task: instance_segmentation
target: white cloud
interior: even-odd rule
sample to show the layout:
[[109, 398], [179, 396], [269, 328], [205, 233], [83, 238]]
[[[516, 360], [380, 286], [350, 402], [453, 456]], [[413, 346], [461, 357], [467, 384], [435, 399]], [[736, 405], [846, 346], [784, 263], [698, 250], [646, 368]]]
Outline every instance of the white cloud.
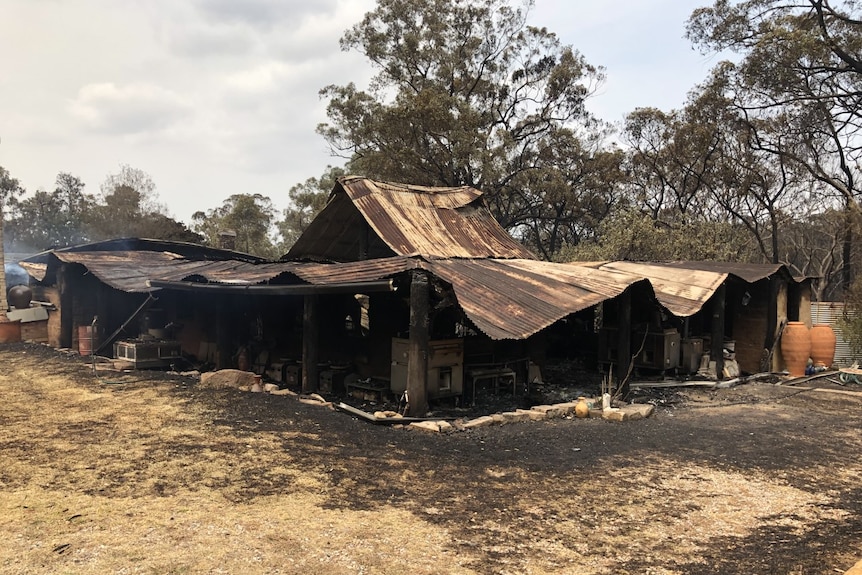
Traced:
[[233, 0], [199, 0], [196, 5], [201, 14], [208, 20], [214, 22], [239, 22], [255, 28], [265, 29], [286, 24], [290, 27], [299, 23], [309, 14], [320, 13], [330, 13], [334, 11], [338, 3], [333, 0], [316, 0], [312, 2], [305, 0], [244, 0], [240, 2]]
[[[278, 207], [284, 207], [288, 187], [343, 161], [329, 156], [324, 141], [314, 130], [324, 120], [326, 103], [318, 98], [319, 89], [330, 84], [366, 84], [373, 70], [361, 55], [341, 51], [337, 40], [375, 6], [375, 0], [167, 0], [83, 0], [49, 3], [26, 0], [4, 0], [0, 22], [0, 163], [29, 189], [51, 188], [59, 170], [81, 176], [91, 190], [121, 163], [146, 170], [156, 183], [161, 197], [178, 217], [187, 219], [194, 210], [213, 208], [232, 193], [257, 192], [270, 196]], [[679, 106], [688, 88], [703, 78], [703, 67], [682, 39], [684, 19], [696, 0], [619, 0], [611, 10], [604, 4], [582, 0], [537, 0], [531, 23], [557, 33], [562, 42], [582, 51], [589, 62], [608, 67], [609, 80], [593, 109], [601, 117], [613, 121], [640, 105]]]
[[179, 95], [161, 87], [144, 83], [137, 83], [120, 86], [109, 82], [84, 85], [69, 106], [70, 111], [87, 129], [114, 135], [128, 135], [158, 132], [164, 130], [191, 114], [191, 106]]

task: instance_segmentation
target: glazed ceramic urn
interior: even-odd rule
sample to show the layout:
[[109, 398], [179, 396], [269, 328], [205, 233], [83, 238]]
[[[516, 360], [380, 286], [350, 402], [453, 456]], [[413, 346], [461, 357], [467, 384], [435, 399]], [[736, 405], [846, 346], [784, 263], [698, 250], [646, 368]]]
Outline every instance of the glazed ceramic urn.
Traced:
[[803, 322], [791, 321], [786, 326], [781, 337], [780, 347], [786, 368], [790, 375], [795, 377], [804, 376], [808, 361], [811, 354], [811, 339], [808, 327]]
[[815, 365], [822, 364], [825, 368], [830, 368], [834, 360], [836, 345], [836, 336], [834, 331], [830, 325], [826, 324], [814, 324], [810, 330], [811, 346], [810, 356]]

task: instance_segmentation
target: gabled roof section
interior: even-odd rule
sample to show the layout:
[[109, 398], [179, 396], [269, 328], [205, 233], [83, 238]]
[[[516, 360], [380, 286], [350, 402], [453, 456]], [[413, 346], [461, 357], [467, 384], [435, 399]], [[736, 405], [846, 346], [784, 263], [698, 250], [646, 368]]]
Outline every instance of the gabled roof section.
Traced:
[[302, 235], [283, 259], [311, 259], [346, 262], [367, 258], [395, 256], [420, 256], [428, 259], [447, 258], [469, 258], [536, 259], [532, 253], [508, 234], [493, 217], [482, 200], [482, 192], [469, 186], [453, 187], [432, 187], [380, 182], [360, 177], [351, 176], [339, 179], [326, 206]]

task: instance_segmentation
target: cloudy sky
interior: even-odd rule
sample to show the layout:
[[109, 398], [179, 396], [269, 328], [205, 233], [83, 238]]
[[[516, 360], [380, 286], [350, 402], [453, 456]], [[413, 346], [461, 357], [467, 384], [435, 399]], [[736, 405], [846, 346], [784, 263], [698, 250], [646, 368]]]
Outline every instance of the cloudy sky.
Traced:
[[[363, 87], [372, 72], [358, 54], [341, 52], [337, 42], [344, 31], [375, 5], [369, 0], [0, 0], [0, 163], [29, 190], [52, 189], [57, 172], [69, 172], [83, 179], [89, 192], [98, 193], [101, 182], [124, 164], [146, 171], [154, 180], [160, 199], [176, 219], [189, 222], [192, 212], [214, 208], [233, 193], [260, 193], [270, 197], [279, 210], [287, 205], [287, 191], [292, 185], [321, 174], [328, 164], [341, 165], [314, 130], [325, 117], [325, 103], [317, 97], [323, 85], [354, 82]], [[693, 51], [683, 36], [685, 20], [694, 8], [709, 4], [692, 0], [615, 0], [612, 11], [594, 0], [536, 0], [531, 22], [557, 33], [563, 42], [582, 52], [590, 63], [607, 67], [608, 80], [588, 107], [606, 121], [618, 121], [635, 107], [677, 108], [683, 103], [688, 90], [703, 79], [716, 62]]]

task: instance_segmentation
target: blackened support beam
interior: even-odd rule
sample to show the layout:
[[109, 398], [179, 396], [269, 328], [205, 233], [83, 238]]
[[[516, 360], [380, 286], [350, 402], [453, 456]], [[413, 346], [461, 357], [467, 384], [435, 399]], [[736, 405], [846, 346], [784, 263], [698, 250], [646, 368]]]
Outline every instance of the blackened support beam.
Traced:
[[412, 273], [410, 293], [410, 318], [408, 350], [407, 390], [410, 416], [419, 417], [425, 416], [428, 409], [428, 374], [429, 336], [429, 308], [430, 296], [429, 279], [425, 272], [417, 270]]
[[319, 299], [318, 295], [306, 295], [304, 298], [303, 321], [302, 354], [302, 393], [310, 393], [318, 390], [319, 375], [318, 371], [319, 349], [319, 320], [318, 315]]
[[726, 293], [726, 288], [723, 283], [716, 291], [713, 296], [711, 330], [711, 347], [710, 354], [713, 361], [715, 361], [716, 377], [719, 381], [723, 379], [724, 361], [724, 344]]
[[617, 297], [618, 305], [618, 346], [617, 361], [616, 388], [614, 393], [624, 397], [628, 396], [629, 390], [630, 369], [632, 365], [633, 359], [631, 355], [631, 332], [632, 328], [631, 321], [632, 316], [631, 311], [631, 292], [627, 290]]

